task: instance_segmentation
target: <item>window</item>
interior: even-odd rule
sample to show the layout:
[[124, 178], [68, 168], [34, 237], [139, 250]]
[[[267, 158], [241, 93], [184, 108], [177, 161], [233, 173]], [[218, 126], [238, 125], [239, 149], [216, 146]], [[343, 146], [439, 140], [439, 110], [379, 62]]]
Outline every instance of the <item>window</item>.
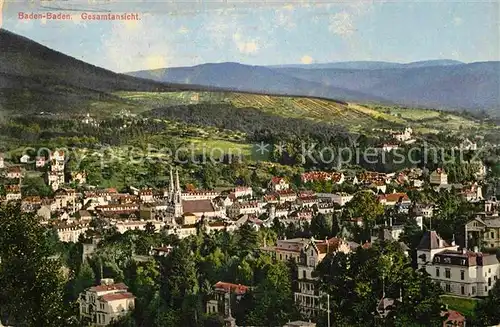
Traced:
[[461, 289], [461, 294], [464, 295], [465, 293], [465, 288], [462, 284]]
[[445, 287], [445, 291], [449, 293], [450, 291], [451, 293], [451, 288], [450, 284], [446, 284]]
[[440, 272], [439, 268], [436, 268], [436, 277], [440, 277]]
[[494, 232], [490, 232], [490, 238], [492, 238], [493, 240], [494, 236]]
[[435, 261], [439, 263], [440, 261], [440, 257], [436, 257], [435, 260]]
[[472, 291], [472, 295], [474, 295], [476, 292], [476, 287], [474, 286], [472, 286], [471, 293]]
[[445, 272], [445, 277], [447, 278], [451, 278], [451, 273], [450, 269], [446, 269]]
[[491, 273], [491, 268], [489, 268], [488, 271], [488, 273]]
[[461, 280], [464, 280], [465, 278], [465, 271], [463, 270], [462, 269], [460, 273], [461, 275]]
[[451, 263], [451, 259], [446, 257], [444, 259], [445, 264], [446, 263]]
[[311, 256], [315, 255], [314, 254], [312, 249], [310, 253], [311, 253]]
[[490, 276], [488, 279], [488, 286], [491, 286], [492, 285], [492, 281]]
[[303, 273], [303, 277], [302, 275], [303, 279], [306, 279], [306, 272], [304, 269]]
[[466, 260], [464, 259], [462, 259], [461, 263], [462, 265], [466, 265]]

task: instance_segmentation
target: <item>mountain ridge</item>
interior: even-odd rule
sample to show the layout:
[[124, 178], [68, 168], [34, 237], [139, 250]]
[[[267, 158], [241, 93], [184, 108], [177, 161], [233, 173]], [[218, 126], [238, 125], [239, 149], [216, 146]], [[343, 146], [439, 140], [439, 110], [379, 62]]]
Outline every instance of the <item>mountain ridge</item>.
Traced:
[[500, 62], [485, 62], [463, 63], [447, 60], [443, 61], [427, 61], [404, 64], [403, 68], [370, 69], [300, 68], [289, 67], [279, 68], [270, 68], [266, 66], [253, 66], [234, 63], [214, 63], [188, 67], [169, 68], [152, 71], [141, 71], [127, 73], [134, 76], [172, 83], [195, 83], [199, 85], [232, 88], [241, 91], [249, 91], [263, 93], [269, 92], [277, 94], [316, 96], [347, 101], [374, 102], [450, 110], [468, 110], [472, 111], [487, 110], [497, 111], [500, 101]]

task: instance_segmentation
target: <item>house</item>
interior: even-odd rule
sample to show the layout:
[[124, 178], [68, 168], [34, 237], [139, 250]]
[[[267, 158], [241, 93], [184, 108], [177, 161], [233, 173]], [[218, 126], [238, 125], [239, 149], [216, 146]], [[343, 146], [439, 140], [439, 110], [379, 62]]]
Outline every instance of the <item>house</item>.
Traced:
[[212, 200], [219, 196], [220, 195], [218, 192], [210, 190], [189, 190], [185, 192], [182, 192], [181, 197], [183, 201], [187, 201], [206, 200]]
[[380, 195], [378, 197], [378, 201], [385, 206], [388, 206], [393, 207], [397, 205], [408, 205], [412, 204], [410, 199], [406, 193], [390, 193], [392, 194], [388, 194]]
[[466, 325], [466, 317], [459, 312], [454, 310], [447, 310], [441, 312], [441, 317], [445, 317], [445, 321], [443, 323], [443, 327], [465, 327]]
[[43, 156], [38, 156], [37, 155], [35, 164], [36, 168], [41, 168], [45, 166], [46, 162], [46, 158]]
[[467, 138], [464, 140], [463, 140], [459, 147], [459, 149], [463, 150], [474, 151], [478, 149], [477, 143], [473, 142]]
[[285, 178], [281, 177], [273, 177], [269, 183], [268, 185], [268, 189], [274, 192], [283, 191], [288, 190], [290, 186], [288, 182]]
[[298, 281], [298, 291], [294, 293], [294, 300], [302, 315], [310, 317], [314, 317], [323, 309], [322, 296], [321, 292], [317, 289], [316, 282], [317, 278], [313, 273], [320, 262], [325, 258], [327, 254], [342, 252], [347, 254], [351, 252], [351, 248], [347, 242], [339, 238], [333, 238], [321, 241], [310, 239], [305, 247], [301, 248], [300, 259], [297, 263]]
[[71, 181], [79, 185], [85, 184], [86, 182], [87, 175], [86, 172], [82, 171], [83, 172], [71, 172]]
[[233, 189], [232, 192], [233, 193], [235, 198], [246, 197], [247, 197], [251, 198], [253, 195], [253, 191], [251, 187], [237, 187]]
[[430, 184], [433, 185], [437, 185], [439, 186], [448, 184], [448, 176], [446, 172], [441, 168], [437, 168], [430, 176]]
[[233, 219], [245, 214], [252, 214], [259, 215], [265, 212], [262, 205], [255, 201], [251, 201], [253, 202], [237, 202], [232, 205], [226, 209], [227, 215], [229, 218]]
[[149, 189], [143, 189], [145, 190], [140, 190], [138, 196], [139, 194], [139, 199], [144, 203], [150, 203], [155, 201], [153, 194], [153, 190]]
[[304, 247], [306, 247], [310, 240], [305, 238], [297, 238], [291, 239], [277, 240], [276, 246], [271, 247], [267, 247], [261, 248], [261, 250], [268, 253], [277, 260], [283, 261], [287, 261], [292, 259], [298, 262], [300, 258], [301, 252]]
[[165, 246], [163, 244], [159, 247], [151, 247], [149, 253], [149, 255], [154, 256], [166, 256], [172, 252], [173, 248], [173, 247], [169, 245]]
[[277, 196], [278, 196], [280, 204], [281, 203], [288, 202], [292, 202], [296, 200], [297, 199], [297, 195], [294, 191], [287, 189], [288, 190], [284, 190], [276, 191]]
[[26, 154], [22, 155], [24, 156], [21, 156], [20, 161], [20, 163], [25, 164], [29, 163], [30, 159], [30, 156]]
[[393, 138], [397, 140], [397, 141], [404, 142], [411, 140], [413, 132], [413, 130], [409, 127], [408, 127], [402, 132], [397, 132], [392, 134]]
[[302, 174], [301, 175], [301, 182], [304, 183], [313, 182], [332, 181], [332, 183], [337, 184], [341, 184], [345, 181], [345, 177], [343, 173], [333, 172], [316, 171], [312, 171], [310, 172], [306, 172]]
[[327, 200], [327, 201], [336, 203], [340, 205], [340, 206], [344, 206], [344, 205], [352, 200], [354, 196], [344, 192], [339, 192], [341, 193], [318, 193], [317, 196], [320, 199]]
[[68, 223], [70, 224], [64, 222], [60, 224], [55, 227], [58, 235], [61, 242], [65, 242], [78, 243], [80, 235], [85, 234], [89, 228], [88, 223]]
[[97, 326], [104, 326], [108, 325], [113, 321], [115, 321], [126, 315], [134, 309], [135, 305], [135, 297], [132, 293], [128, 292], [128, 287], [122, 283], [117, 283], [115, 284], [113, 279], [101, 279], [101, 285], [92, 287], [81, 293], [78, 300], [80, 308], [80, 317], [88, 318]]
[[16, 201], [21, 200], [21, 190], [19, 185], [5, 185], [6, 197], [6, 201]]
[[496, 248], [500, 247], [500, 217], [498, 216], [489, 217], [485, 216], [479, 216], [468, 222], [465, 226], [465, 230], [467, 235], [467, 240], [476, 245], [485, 247]]
[[206, 306], [206, 310], [207, 314], [212, 314], [216, 313], [224, 316], [228, 315], [230, 310], [227, 302], [230, 296], [234, 296], [237, 304], [241, 299], [250, 289], [250, 287], [244, 285], [228, 283], [219, 281], [213, 287], [213, 292], [212, 299], [207, 302]]
[[466, 297], [487, 296], [489, 291], [500, 276], [500, 264], [497, 259], [495, 254], [479, 253], [476, 247], [473, 251], [456, 246], [454, 241], [450, 244], [445, 241], [434, 231], [427, 231], [422, 238], [417, 248], [418, 267], [425, 269], [432, 279], [440, 285], [446, 293]]
[[142, 231], [146, 230], [146, 226], [149, 222], [155, 228], [155, 232], [160, 230], [165, 226], [164, 222], [154, 220], [154, 221], [132, 220], [126, 220], [124, 221], [120, 221], [112, 223], [116, 226], [118, 232], [122, 234], [128, 231], [133, 230], [142, 230]]
[[413, 208], [413, 214], [414, 212], [415, 216], [418, 216], [426, 218], [432, 218], [434, 213], [434, 206], [433, 204], [423, 203], [418, 203], [420, 204], [416, 204]]
[[65, 161], [65, 152], [62, 150], [58, 150], [50, 153], [49, 157], [49, 161]]
[[8, 168], [6, 176], [7, 179], [19, 179], [23, 176], [22, 175], [21, 167], [17, 166], [12, 166]]
[[57, 191], [65, 182], [64, 173], [63, 171], [48, 171], [47, 174], [47, 184], [51, 187], [53, 191]]

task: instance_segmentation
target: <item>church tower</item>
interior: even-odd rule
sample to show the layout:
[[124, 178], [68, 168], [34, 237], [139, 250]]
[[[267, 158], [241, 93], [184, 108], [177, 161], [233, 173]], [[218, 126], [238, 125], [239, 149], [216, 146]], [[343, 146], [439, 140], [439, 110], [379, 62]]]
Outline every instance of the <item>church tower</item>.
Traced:
[[179, 217], [182, 216], [183, 212], [182, 199], [182, 192], [180, 186], [178, 170], [176, 168], [176, 180], [175, 189], [173, 195], [174, 213], [175, 217]]
[[173, 202], [174, 198], [173, 199], [174, 189], [174, 185], [173, 170], [171, 166], [170, 168], [170, 180], [169, 187], [168, 200], [169, 202]]

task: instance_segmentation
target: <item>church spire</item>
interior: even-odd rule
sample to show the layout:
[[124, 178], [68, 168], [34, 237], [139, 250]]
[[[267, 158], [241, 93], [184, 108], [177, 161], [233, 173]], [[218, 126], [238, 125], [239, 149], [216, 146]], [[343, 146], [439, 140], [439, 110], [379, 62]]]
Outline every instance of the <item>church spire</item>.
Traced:
[[174, 185], [173, 170], [171, 166], [170, 169], [170, 181], [169, 188], [171, 197], [174, 192]]
[[178, 169], [176, 169], [176, 192], [179, 192], [180, 190], [180, 185], [179, 178]]

